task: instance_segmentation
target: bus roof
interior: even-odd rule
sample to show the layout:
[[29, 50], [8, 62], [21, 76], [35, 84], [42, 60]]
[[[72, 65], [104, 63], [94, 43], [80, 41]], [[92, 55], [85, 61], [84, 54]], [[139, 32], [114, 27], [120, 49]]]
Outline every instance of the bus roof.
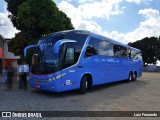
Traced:
[[102, 39], [106, 39], [110, 41], [111, 43], [119, 45], [132, 49], [133, 50], [140, 51], [142, 51], [138, 49], [125, 44], [119, 42], [110, 38], [97, 34], [96, 33], [85, 30], [68, 30], [64, 31], [61, 31], [53, 33], [50, 34], [43, 37], [42, 38], [42, 39], [45, 38], [53, 36], [57, 34], [59, 34], [68, 33], [68, 34], [72, 32], [79, 32], [90, 35], [91, 36], [95, 36]]
[[45, 38], [53, 36], [57, 34], [61, 34], [66, 33], [67, 34], [68, 32], [68, 34], [72, 32], [81, 32], [82, 33], [83, 31], [84, 34], [88, 34], [89, 36], [90, 32], [91, 31], [81, 30], [64, 30], [66, 31], [61, 31], [53, 33], [47, 35], [42, 37], [42, 39]]

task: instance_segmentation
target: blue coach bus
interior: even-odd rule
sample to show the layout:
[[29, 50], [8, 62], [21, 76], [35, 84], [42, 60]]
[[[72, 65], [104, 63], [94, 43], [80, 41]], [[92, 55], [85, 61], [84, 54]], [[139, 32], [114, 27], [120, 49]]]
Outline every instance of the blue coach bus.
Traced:
[[124, 44], [118, 42], [111, 39], [88, 31], [76, 30], [72, 30], [68, 31], [64, 31], [58, 32], [42, 37], [36, 45], [27, 46], [24, 50], [25, 57], [27, 53], [27, 49], [34, 48], [34, 53], [32, 57], [32, 60], [30, 72], [30, 79], [29, 81], [32, 88], [34, 88], [48, 91], [59, 92], [71, 90], [75, 89], [79, 89], [81, 93], [86, 93], [86, 90], [91, 88], [93, 86], [122, 80], [135, 81], [137, 78], [142, 76], [142, 60], [141, 51], [137, 49]]

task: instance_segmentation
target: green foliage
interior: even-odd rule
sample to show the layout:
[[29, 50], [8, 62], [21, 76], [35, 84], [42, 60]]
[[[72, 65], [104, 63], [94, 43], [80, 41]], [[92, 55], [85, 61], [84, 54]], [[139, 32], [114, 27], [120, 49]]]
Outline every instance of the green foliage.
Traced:
[[11, 42], [8, 43], [9, 48], [8, 46], [10, 52], [11, 51], [16, 55], [20, 55], [18, 56], [23, 57], [23, 52], [24, 46], [27, 46], [28, 40], [26, 36], [23, 32], [18, 32], [20, 33], [17, 33], [13, 39], [9, 41]]
[[22, 25], [22, 30], [29, 34], [27, 35], [33, 35], [30, 37], [40, 37], [42, 36], [50, 33], [59, 31], [69, 29], [73, 29], [72, 25], [69, 18], [62, 12], [58, 10], [58, 9], [55, 4], [52, 0], [28, 0], [18, 7], [18, 15], [17, 13], [18, 18], [17, 20], [20, 25], [21, 27]]
[[11, 13], [8, 17], [10, 18], [12, 22], [14, 27], [15, 27], [19, 30], [21, 30], [21, 26], [18, 24], [17, 20], [18, 6], [20, 6], [22, 3], [28, 1], [26, 0], [5, 0], [7, 3], [7, 10]]
[[155, 37], [151, 37], [149, 38], [147, 37], [143, 39], [132, 43], [129, 43], [130, 46], [140, 49], [142, 52], [143, 62], [144, 66], [148, 65], [149, 64], [156, 64], [157, 60], [160, 60], [160, 39]]
[[61, 11], [57, 8], [55, 3], [51, 0], [4, 0], [8, 3], [7, 6], [7, 10], [11, 13], [9, 16], [14, 26], [15, 27], [22, 32], [16, 34], [14, 38], [9, 42], [9, 50], [17, 55], [19, 55], [23, 60], [23, 51], [26, 46], [37, 42], [39, 38], [50, 33], [53, 33], [58, 31], [74, 29], [70, 19], [66, 16], [66, 14]]

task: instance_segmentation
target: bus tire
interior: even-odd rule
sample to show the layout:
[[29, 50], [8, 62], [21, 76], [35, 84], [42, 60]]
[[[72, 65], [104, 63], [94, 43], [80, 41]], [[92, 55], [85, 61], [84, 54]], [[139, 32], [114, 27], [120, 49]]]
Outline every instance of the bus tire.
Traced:
[[136, 81], [137, 79], [137, 75], [135, 71], [133, 74], [133, 81]]
[[85, 76], [83, 76], [81, 80], [80, 87], [80, 92], [81, 94], [85, 94], [87, 89], [88, 84], [87, 83], [87, 77]]
[[128, 82], [131, 82], [133, 79], [133, 75], [131, 71], [128, 76]]
[[92, 89], [92, 76], [90, 74], [86, 74], [87, 80], [87, 89], [90, 90]]

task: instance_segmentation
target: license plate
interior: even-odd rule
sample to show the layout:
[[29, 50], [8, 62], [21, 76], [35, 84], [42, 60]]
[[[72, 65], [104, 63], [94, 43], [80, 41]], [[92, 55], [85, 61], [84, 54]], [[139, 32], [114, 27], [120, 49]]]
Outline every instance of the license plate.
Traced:
[[35, 87], [37, 88], [40, 88], [40, 85], [38, 84], [37, 83]]

